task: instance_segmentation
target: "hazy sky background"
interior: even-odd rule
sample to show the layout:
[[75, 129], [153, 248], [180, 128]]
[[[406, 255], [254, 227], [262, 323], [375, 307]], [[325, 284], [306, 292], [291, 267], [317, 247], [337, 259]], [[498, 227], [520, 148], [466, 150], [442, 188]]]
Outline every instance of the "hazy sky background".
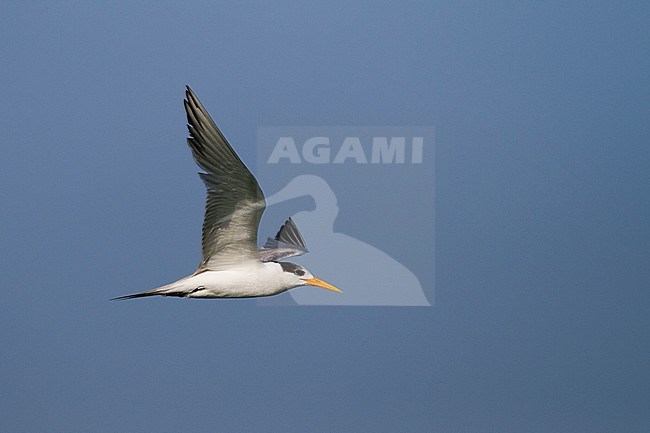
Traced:
[[[650, 430], [650, 265], [650, 84], [650, 9], [646, 2], [543, 2], [257, 3], [5, 2], [0, 3], [0, 364], [0, 430], [64, 432], [160, 431], [305, 432], [646, 432]], [[435, 256], [435, 306], [431, 308], [258, 307], [254, 301], [155, 299], [109, 303], [108, 298], [153, 287], [193, 271], [198, 261], [204, 191], [184, 140], [183, 88], [187, 82], [196, 89], [241, 155], [253, 167], [258, 125], [431, 125], [436, 127]]]

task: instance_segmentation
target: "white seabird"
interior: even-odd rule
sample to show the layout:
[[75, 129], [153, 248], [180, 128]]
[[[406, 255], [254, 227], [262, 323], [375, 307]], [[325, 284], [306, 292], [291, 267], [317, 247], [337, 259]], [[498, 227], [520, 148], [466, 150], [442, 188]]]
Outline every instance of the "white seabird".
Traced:
[[196, 162], [205, 172], [199, 174], [207, 189], [206, 207], [202, 232], [202, 260], [194, 273], [179, 280], [149, 291], [113, 298], [117, 300], [161, 295], [194, 298], [238, 298], [272, 296], [298, 286], [311, 285], [338, 292], [342, 291], [332, 285], [315, 277], [305, 268], [297, 264], [276, 261], [308, 252], [300, 233], [291, 219], [286, 222], [274, 238], [270, 238], [259, 251], [257, 245], [258, 225], [266, 206], [264, 196], [255, 178], [237, 155], [192, 90], [187, 86], [184, 103], [188, 121], [189, 136], [187, 141]]

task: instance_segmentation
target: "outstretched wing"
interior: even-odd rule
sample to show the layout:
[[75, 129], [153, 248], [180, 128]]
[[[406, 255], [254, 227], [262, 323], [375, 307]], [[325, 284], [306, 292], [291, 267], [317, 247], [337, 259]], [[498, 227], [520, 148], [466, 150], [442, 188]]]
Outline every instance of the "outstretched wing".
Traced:
[[224, 269], [249, 260], [258, 261], [257, 242], [258, 225], [265, 208], [264, 196], [256, 180], [232, 148], [192, 90], [187, 86], [184, 104], [188, 121], [189, 136], [187, 140], [195, 161], [206, 173], [198, 173], [207, 188], [206, 206], [202, 232], [202, 261], [196, 271]]
[[260, 260], [264, 262], [281, 260], [290, 257], [298, 256], [309, 252], [297, 227], [290, 217], [280, 229], [274, 238], [268, 238], [265, 244], [259, 251]]

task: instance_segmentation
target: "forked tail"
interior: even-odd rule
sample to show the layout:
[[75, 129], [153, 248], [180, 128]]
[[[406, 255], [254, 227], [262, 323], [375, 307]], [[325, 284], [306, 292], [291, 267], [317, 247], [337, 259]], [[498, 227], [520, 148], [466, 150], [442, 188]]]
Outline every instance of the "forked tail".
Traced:
[[110, 299], [111, 301], [120, 300], [134, 299], [137, 298], [153, 296], [159, 295], [159, 293], [151, 292], [143, 292], [141, 293], [140, 293], [128, 295], [117, 297]]
[[117, 297], [110, 299], [111, 301], [118, 300], [125, 300], [145, 297], [156, 296], [167, 296], [182, 297], [186, 297], [188, 293], [182, 290], [182, 286], [178, 284], [184, 280], [184, 279], [179, 280], [179, 281], [144, 292], [138, 293]]

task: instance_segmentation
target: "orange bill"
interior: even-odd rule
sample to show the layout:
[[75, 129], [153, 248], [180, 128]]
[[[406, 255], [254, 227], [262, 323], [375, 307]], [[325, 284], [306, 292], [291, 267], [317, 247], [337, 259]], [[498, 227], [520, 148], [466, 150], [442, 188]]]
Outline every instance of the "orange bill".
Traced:
[[307, 284], [314, 286], [320, 287], [326, 289], [340, 293], [342, 293], [342, 291], [336, 287], [324, 281], [314, 277], [310, 279], [304, 280]]

